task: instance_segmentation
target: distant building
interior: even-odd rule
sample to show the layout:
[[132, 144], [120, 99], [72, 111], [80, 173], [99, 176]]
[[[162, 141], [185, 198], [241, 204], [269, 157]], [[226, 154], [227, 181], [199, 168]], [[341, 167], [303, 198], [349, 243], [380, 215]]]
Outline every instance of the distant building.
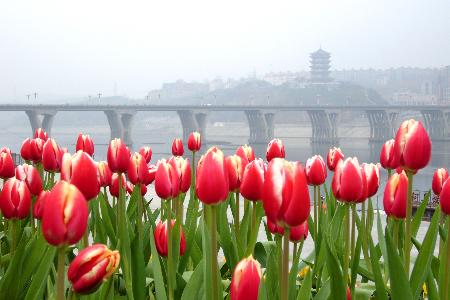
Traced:
[[163, 83], [162, 88], [158, 90], [153, 90], [149, 92], [148, 96], [151, 101], [159, 101], [160, 98], [167, 99], [176, 99], [190, 97], [195, 97], [207, 94], [210, 90], [209, 84], [205, 83], [190, 82], [186, 82], [182, 80], [178, 80], [170, 83]]
[[450, 103], [450, 66], [446, 66], [441, 69], [439, 73], [438, 86], [438, 91], [439, 101], [442, 103], [446, 103], [446, 104]]
[[330, 53], [320, 48], [316, 51], [310, 54], [310, 79], [311, 83], [318, 84], [325, 84], [331, 82], [332, 78], [330, 76], [330, 64], [331, 62], [330, 57], [331, 57]]

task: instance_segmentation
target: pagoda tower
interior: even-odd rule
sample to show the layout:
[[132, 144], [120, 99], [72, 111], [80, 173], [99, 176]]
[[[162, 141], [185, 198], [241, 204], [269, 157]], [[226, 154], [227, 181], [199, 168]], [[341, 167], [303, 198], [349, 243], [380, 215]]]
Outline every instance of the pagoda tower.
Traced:
[[329, 52], [325, 51], [321, 48], [316, 51], [310, 54], [310, 64], [311, 62], [310, 71], [310, 82], [318, 84], [324, 84], [329, 83], [333, 79], [329, 77], [330, 70], [330, 62], [331, 62], [330, 58], [331, 56]]

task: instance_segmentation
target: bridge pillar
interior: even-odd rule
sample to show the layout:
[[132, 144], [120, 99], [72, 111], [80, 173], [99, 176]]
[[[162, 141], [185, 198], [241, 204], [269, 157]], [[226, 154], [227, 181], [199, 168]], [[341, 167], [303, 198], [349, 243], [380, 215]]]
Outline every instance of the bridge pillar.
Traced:
[[57, 111], [47, 111], [29, 110], [24, 111], [27, 115], [29, 119], [32, 131], [32, 135], [34, 135], [34, 132], [39, 128], [41, 128], [45, 130], [49, 136], [51, 136], [52, 124], [53, 124], [54, 116], [56, 115]]
[[398, 116], [398, 112], [392, 112], [385, 110], [367, 110], [366, 113], [369, 122], [370, 130], [369, 143], [383, 143], [387, 140], [391, 139], [395, 134], [395, 122]]
[[118, 138], [122, 139], [127, 146], [131, 147], [133, 144], [132, 136], [132, 132], [134, 121], [134, 117], [137, 111], [126, 111], [122, 112], [115, 110], [106, 110], [104, 112], [107, 117], [111, 132], [111, 139]]
[[249, 139], [249, 143], [254, 149], [256, 155], [263, 157], [267, 146], [267, 143], [274, 138], [274, 131], [275, 119], [276, 111], [250, 110], [246, 110], [245, 112], [247, 119], [249, 127], [250, 134]]
[[311, 122], [312, 130], [311, 143], [313, 147], [317, 145], [324, 145], [328, 146], [333, 145], [338, 145], [339, 143], [338, 133], [339, 113], [335, 111], [331, 112], [328, 112], [324, 110], [308, 110], [307, 112]]
[[443, 141], [449, 137], [449, 131], [450, 131], [449, 127], [450, 121], [449, 123], [450, 112], [444, 111], [437, 109], [430, 109], [428, 110], [420, 110], [423, 117], [425, 128], [426, 128], [431, 139], [435, 141]]
[[180, 119], [183, 129], [183, 141], [187, 142], [188, 137], [192, 132], [197, 131], [201, 134], [202, 138], [202, 144], [206, 146], [206, 136], [207, 116], [207, 112], [202, 111], [196, 112], [193, 110], [178, 110], [177, 113]]

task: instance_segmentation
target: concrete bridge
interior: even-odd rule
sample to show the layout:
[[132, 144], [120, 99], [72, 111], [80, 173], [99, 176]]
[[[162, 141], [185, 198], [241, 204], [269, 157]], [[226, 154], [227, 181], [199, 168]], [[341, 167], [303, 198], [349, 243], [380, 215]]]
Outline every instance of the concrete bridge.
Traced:
[[129, 146], [133, 144], [132, 138], [133, 122], [136, 113], [140, 111], [176, 111], [179, 117], [183, 128], [183, 137], [185, 141], [192, 131], [199, 131], [206, 139], [206, 127], [208, 114], [212, 111], [225, 111], [242, 112], [246, 115], [250, 131], [249, 143], [254, 145], [265, 144], [274, 137], [275, 116], [278, 112], [291, 111], [306, 112], [311, 122], [312, 131], [311, 144], [315, 145], [328, 144], [339, 144], [338, 128], [340, 115], [345, 112], [361, 112], [367, 116], [370, 132], [369, 143], [381, 143], [393, 137], [395, 133], [395, 122], [400, 112], [405, 111], [414, 111], [422, 114], [425, 126], [434, 141], [445, 141], [450, 140], [450, 105], [409, 106], [381, 105], [354, 106], [350, 105], [336, 106], [320, 105], [310, 106], [230, 105], [151, 105], [144, 104], [124, 105], [91, 104], [79, 105], [46, 105], [4, 104], [0, 106], [0, 111], [24, 111], [29, 119], [32, 131], [40, 127], [51, 133], [52, 126], [55, 115], [60, 111], [103, 111], [107, 117], [111, 132], [111, 138], [122, 138]]

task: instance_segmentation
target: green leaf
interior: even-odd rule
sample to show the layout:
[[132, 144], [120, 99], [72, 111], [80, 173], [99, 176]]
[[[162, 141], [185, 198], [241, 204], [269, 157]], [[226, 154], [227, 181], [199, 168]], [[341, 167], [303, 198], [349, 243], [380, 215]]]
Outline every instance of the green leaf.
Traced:
[[368, 237], [368, 240], [370, 252], [370, 256], [373, 274], [375, 279], [376, 291], [377, 299], [383, 300], [387, 300], [387, 294], [381, 271], [380, 265], [379, 264], [378, 255], [373, 243], [372, 237]]
[[203, 295], [199, 294], [203, 283], [204, 277], [203, 279], [204, 260], [201, 260], [199, 264], [197, 265], [186, 286], [181, 297], [181, 300], [201, 299]]
[[420, 205], [417, 209], [412, 220], [411, 229], [411, 233], [413, 237], [416, 237], [418, 231], [423, 218], [423, 216], [427, 206], [429, 198], [430, 198], [431, 191], [428, 191], [425, 195]]
[[183, 273], [185, 269], [191, 255], [192, 248], [194, 247], [195, 241], [195, 235], [197, 228], [197, 219], [199, 207], [199, 200], [195, 198], [192, 192], [191, 195], [186, 213], [186, 217], [184, 230], [186, 243], [186, 248], [185, 253], [180, 259], [178, 272]]
[[432, 274], [431, 271], [429, 271], [427, 277], [426, 284], [428, 295], [428, 299], [431, 300], [439, 300], [439, 295], [435, 279], [434, 279]]
[[[388, 256], [386, 247], [385, 238], [383, 232], [381, 221], [380, 213], [381, 212], [377, 211], [377, 234], [379, 246], [380, 249], [383, 257], [385, 274], [389, 277], [389, 273], [388, 260]], [[367, 239], [372, 239], [371, 235], [367, 235]]]
[[167, 299], [166, 292], [164, 284], [164, 279], [161, 268], [160, 262], [160, 258], [156, 248], [153, 232], [153, 227], [150, 231], [150, 242], [151, 246], [152, 256], [151, 262], [154, 276], [154, 280], [156, 292], [156, 298], [159, 299]]
[[233, 270], [238, 261], [237, 250], [237, 245], [233, 242], [230, 229], [230, 226], [227, 219], [227, 215], [228, 201], [219, 205], [218, 223], [219, 241], [226, 259], [226, 263], [228, 266], [229, 270]]
[[293, 260], [291, 268], [289, 274], [289, 299], [295, 299], [297, 289], [296, 286], [296, 281], [299, 270], [299, 262], [300, 258], [301, 250], [303, 246], [303, 242], [299, 243], [300, 251], [297, 252], [293, 258]]
[[53, 264], [53, 260], [56, 252], [56, 248], [49, 246], [46, 250], [42, 256], [41, 252], [41, 257], [39, 265], [36, 271], [33, 275], [31, 283], [26, 293], [25, 300], [44, 299], [43, 294], [46, 282], [47, 277]]
[[430, 269], [433, 252], [435, 247], [437, 234], [438, 230], [438, 224], [440, 217], [440, 209], [441, 208], [437, 207], [434, 214], [424, 239], [423, 243], [416, 260], [411, 274], [410, 282], [411, 290], [413, 293], [414, 299], [417, 299], [421, 291], [422, 285], [426, 278]]
[[[99, 202], [101, 211], [102, 219], [102, 223], [107, 234], [110, 240], [112, 245], [117, 245], [117, 241], [116, 234], [115, 230], [116, 218], [114, 210], [110, 205], [108, 201], [103, 197], [102, 199], [99, 199]], [[110, 217], [113, 216], [113, 218]]]
[[[329, 297], [331, 290], [330, 279], [323, 284], [321, 289], [318, 292], [314, 298], [314, 300], [324, 300], [329, 299]], [[333, 292], [334, 294], [334, 291]]]
[[387, 227], [385, 233], [387, 253], [388, 253], [388, 262], [391, 281], [391, 296], [393, 300], [400, 299], [414, 299], [411, 292], [408, 277], [403, 266], [401, 259], [393, 243], [392, 238]]
[[297, 300], [308, 300], [311, 298], [312, 278], [312, 274], [311, 270], [309, 270], [304, 278], [300, 288], [297, 296]]
[[134, 250], [131, 256], [131, 261], [133, 284], [133, 291], [135, 299], [146, 299], [145, 272], [145, 265], [142, 248], [143, 248], [142, 241], [137, 234], [133, 241], [131, 246]]
[[346, 300], [346, 285], [345, 287], [342, 271], [337, 258], [335, 254], [330, 246], [329, 238], [327, 238], [325, 244], [326, 254], [327, 268], [330, 273], [330, 279], [331, 289], [333, 292], [333, 299], [339, 299]]

